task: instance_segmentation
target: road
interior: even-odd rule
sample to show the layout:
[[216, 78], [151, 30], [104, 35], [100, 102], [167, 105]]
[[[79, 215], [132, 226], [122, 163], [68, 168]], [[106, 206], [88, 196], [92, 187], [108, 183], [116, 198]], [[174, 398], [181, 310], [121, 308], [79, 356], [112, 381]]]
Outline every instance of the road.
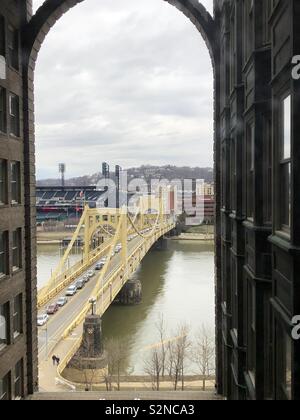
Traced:
[[[76, 317], [90, 298], [101, 273], [100, 271], [95, 271], [95, 276], [87, 283], [83, 289], [78, 291], [75, 296], [68, 298], [68, 303], [55, 314], [51, 316], [47, 324], [43, 327], [39, 327], [38, 339], [39, 347], [39, 360], [46, 360], [65, 330]], [[111, 274], [121, 266], [121, 254], [116, 254], [112, 259], [103, 284], [104, 285], [110, 280]], [[143, 242], [143, 238], [137, 237], [128, 243], [128, 255]], [[54, 303], [58, 300], [59, 296], [47, 303], [47, 307], [41, 308], [38, 315], [44, 314], [51, 303]], [[67, 288], [61, 293], [61, 297], [65, 295]], [[84, 273], [73, 282], [75, 283], [79, 278], [83, 278]], [[89, 270], [95, 270], [95, 263]]]

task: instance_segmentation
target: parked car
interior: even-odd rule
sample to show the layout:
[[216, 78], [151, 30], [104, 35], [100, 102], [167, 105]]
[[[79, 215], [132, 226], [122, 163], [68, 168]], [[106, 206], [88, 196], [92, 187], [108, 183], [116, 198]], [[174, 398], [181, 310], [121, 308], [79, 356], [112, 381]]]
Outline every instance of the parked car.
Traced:
[[77, 289], [76, 285], [73, 285], [69, 286], [69, 287], [66, 292], [66, 296], [73, 296], [77, 293]]
[[59, 307], [57, 303], [56, 303], [49, 305], [49, 307], [47, 309], [47, 314], [50, 315], [54, 315], [59, 309]]
[[79, 290], [83, 289], [85, 285], [85, 281], [82, 279], [81, 279], [77, 281], [76, 284], [77, 290]]
[[91, 271], [88, 271], [87, 275], [90, 279], [91, 278], [95, 275], [95, 272], [93, 270], [89, 270]]
[[60, 297], [57, 302], [57, 305], [60, 307], [62, 307], [66, 305], [68, 301], [69, 300], [65, 297]]
[[40, 327], [44, 326], [48, 321], [49, 320], [49, 316], [46, 314], [41, 314], [43, 315], [39, 315], [37, 319], [37, 325]]
[[107, 260], [107, 257], [106, 256], [101, 258], [100, 263], [101, 263], [105, 264]]

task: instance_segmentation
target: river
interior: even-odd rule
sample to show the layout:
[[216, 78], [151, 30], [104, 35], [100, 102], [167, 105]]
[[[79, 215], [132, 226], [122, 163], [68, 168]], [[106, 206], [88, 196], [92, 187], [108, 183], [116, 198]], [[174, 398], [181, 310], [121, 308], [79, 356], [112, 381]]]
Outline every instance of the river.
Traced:
[[[214, 325], [214, 249], [213, 244], [190, 241], [171, 241], [170, 249], [166, 251], [152, 251], [146, 256], [134, 277], [141, 279], [143, 290], [143, 299], [141, 304], [137, 306], [111, 306], [105, 315], [103, 321], [104, 338], [121, 337], [128, 340], [128, 351], [127, 364], [131, 374], [143, 374], [144, 362], [147, 357], [149, 348], [159, 342], [158, 332], [156, 326], [159, 316], [163, 315], [167, 330], [166, 339], [172, 339], [176, 334], [176, 330], [179, 325], [184, 323], [189, 325], [191, 341], [202, 325], [213, 332]], [[39, 245], [38, 250], [38, 271], [39, 287], [41, 287], [58, 261], [61, 253], [58, 246]], [[70, 263], [76, 260], [77, 256], [72, 254]]]

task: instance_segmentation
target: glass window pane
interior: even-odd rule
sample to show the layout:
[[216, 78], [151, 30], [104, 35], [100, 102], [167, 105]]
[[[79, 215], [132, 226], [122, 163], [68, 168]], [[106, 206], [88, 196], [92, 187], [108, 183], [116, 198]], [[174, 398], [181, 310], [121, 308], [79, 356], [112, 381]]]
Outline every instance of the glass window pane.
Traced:
[[15, 135], [13, 136], [19, 137], [20, 133], [20, 124], [19, 117], [20, 119], [19, 104], [19, 97], [13, 94], [9, 94], [9, 104], [10, 124], [10, 134]]
[[8, 345], [9, 343], [9, 324], [8, 326], [9, 318], [9, 305], [7, 304], [3, 304], [5, 305], [0, 305], [0, 349], [2, 349]]
[[12, 204], [15, 204], [20, 203], [20, 166], [19, 162], [12, 162], [11, 165], [11, 198]]
[[292, 392], [292, 344], [291, 339], [286, 333], [286, 362], [285, 367], [286, 365], [285, 374], [285, 379], [286, 391], [289, 399], [291, 399], [292, 395], [291, 390]]
[[0, 378], [0, 400], [10, 400], [10, 374], [7, 374], [4, 378]]
[[5, 20], [3, 16], [1, 14], [0, 19], [0, 54], [1, 56], [5, 56]]
[[19, 70], [19, 36], [18, 31], [11, 27], [9, 27], [8, 30], [8, 39], [9, 65], [14, 68], [14, 69]]
[[0, 232], [0, 279], [3, 275], [4, 277], [7, 273], [7, 233], [5, 232]]
[[290, 228], [291, 224], [291, 163], [281, 164], [281, 221], [281, 227], [285, 226]]
[[7, 202], [7, 163], [5, 160], [1, 159], [0, 160], [0, 205], [6, 204]]
[[13, 326], [14, 338], [18, 337], [21, 333], [22, 335], [22, 295], [18, 295], [14, 300], [13, 320]]
[[22, 360], [16, 364], [15, 369], [14, 388], [14, 397], [15, 399], [19, 399], [23, 397], [23, 360]]
[[283, 116], [284, 122], [283, 133], [284, 137], [283, 142], [283, 152], [282, 150], [283, 155], [282, 158], [285, 159], [290, 159], [291, 155], [291, 96], [289, 96], [284, 100], [283, 107]]
[[2, 87], [0, 87], [0, 131], [4, 133], [6, 132], [6, 92], [4, 88]]

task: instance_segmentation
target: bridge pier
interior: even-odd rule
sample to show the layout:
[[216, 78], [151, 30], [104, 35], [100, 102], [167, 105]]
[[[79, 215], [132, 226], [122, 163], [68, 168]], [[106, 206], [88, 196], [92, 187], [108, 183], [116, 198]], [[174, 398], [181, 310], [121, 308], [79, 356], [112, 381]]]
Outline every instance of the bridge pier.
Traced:
[[154, 249], [164, 251], [169, 249], [170, 243], [170, 238], [165, 237], [161, 237], [154, 245]]
[[83, 328], [83, 336], [81, 346], [68, 365], [63, 373], [63, 377], [71, 382], [83, 385], [86, 391], [90, 390], [93, 384], [102, 383], [107, 371], [107, 357], [104, 349], [102, 327], [102, 320], [100, 316], [96, 315], [87, 315]]
[[131, 279], [126, 283], [118, 295], [115, 301], [117, 303], [124, 305], [136, 305], [141, 303], [142, 297], [142, 285], [139, 279]]

